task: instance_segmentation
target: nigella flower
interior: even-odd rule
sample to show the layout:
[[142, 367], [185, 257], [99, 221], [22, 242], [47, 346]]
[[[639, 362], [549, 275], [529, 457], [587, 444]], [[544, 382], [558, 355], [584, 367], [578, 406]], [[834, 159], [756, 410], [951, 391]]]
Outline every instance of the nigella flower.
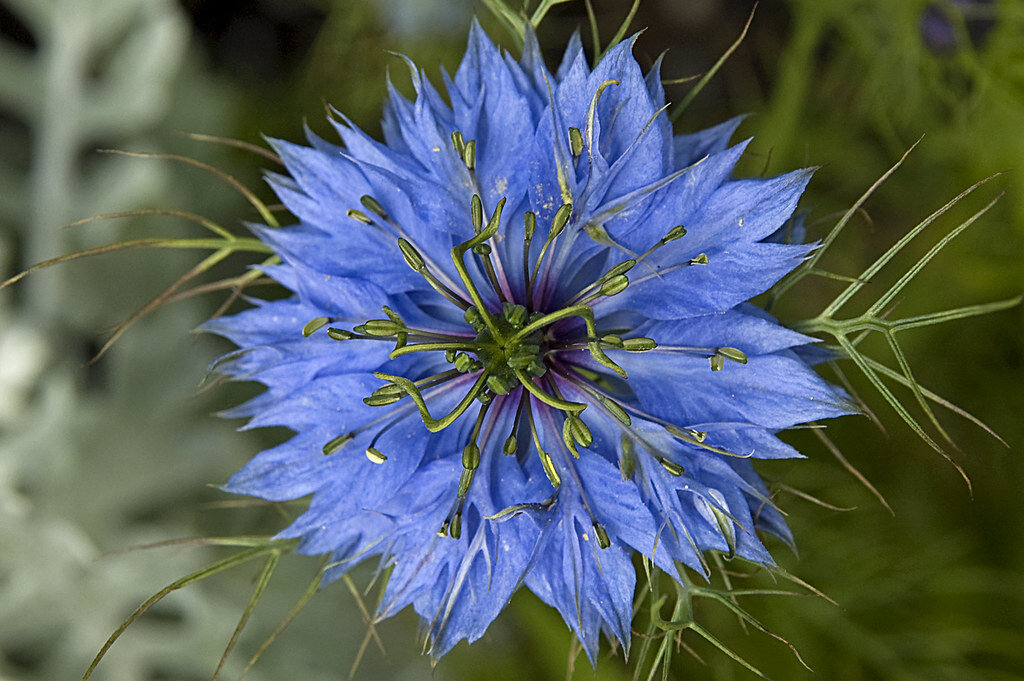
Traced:
[[251, 418], [247, 427], [284, 426], [295, 432], [289, 441], [261, 453], [230, 480], [225, 489], [278, 501], [313, 495], [308, 510], [280, 535], [300, 539], [299, 552], [332, 556], [331, 578], [375, 555], [390, 572], [377, 615], [384, 618], [411, 604], [425, 621], [431, 654], [441, 656], [461, 639], [477, 640], [522, 584], [559, 611], [593, 661], [602, 633], [629, 645], [637, 551], [672, 576], [685, 566], [705, 571], [703, 552], [716, 550], [771, 565], [758, 531], [792, 539], [749, 459], [800, 456], [775, 433], [798, 424], [851, 412], [848, 400], [811, 371], [800, 352], [812, 339], [787, 329], [748, 302], [800, 263], [813, 248], [772, 239], [791, 215], [811, 173], [805, 169], [770, 179], [733, 180], [731, 170], [747, 144], [728, 146], [738, 118], [697, 134], [672, 136], [657, 66], [645, 77], [624, 41], [591, 70], [575, 38], [556, 73], [547, 71], [531, 34], [519, 62], [501, 53], [474, 24], [465, 57], [454, 78], [445, 77], [448, 102], [414, 66], [415, 102], [392, 89], [383, 119], [384, 144], [342, 119], [334, 123], [344, 144], [339, 148], [310, 134], [311, 147], [274, 142], [290, 176], [272, 175], [269, 182], [299, 222], [286, 228], [252, 227], [283, 261], [266, 271], [293, 294], [206, 325], [240, 346], [220, 367], [235, 378], [260, 381], [267, 391], [230, 414]]

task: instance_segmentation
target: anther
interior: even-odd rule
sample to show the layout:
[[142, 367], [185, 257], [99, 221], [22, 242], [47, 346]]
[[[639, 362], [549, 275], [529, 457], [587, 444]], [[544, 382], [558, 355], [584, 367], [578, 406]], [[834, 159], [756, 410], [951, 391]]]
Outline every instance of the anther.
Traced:
[[557, 210], [553, 218], [548, 240], [552, 240], [558, 236], [563, 230], [567, 223], [572, 213], [573, 208], [573, 204], [569, 203], [565, 203]]
[[627, 352], [643, 352], [656, 349], [658, 345], [653, 339], [644, 337], [637, 337], [635, 338], [622, 339], [623, 347]]
[[720, 347], [715, 350], [717, 355], [734, 362], [747, 365], [748, 359], [747, 355], [737, 348], [729, 347]]
[[579, 157], [583, 151], [584, 145], [584, 139], [580, 130], [575, 127], [570, 127], [568, 130], [568, 134], [571, 152], [574, 157]]
[[617, 275], [605, 281], [602, 285], [600, 291], [600, 295], [607, 296], [613, 296], [618, 294], [625, 290], [629, 284], [629, 279], [624, 275]]
[[593, 441], [593, 437], [589, 428], [585, 423], [578, 415], [570, 413], [564, 419], [562, 432], [563, 440], [567, 447], [575, 458], [579, 458], [579, 454], [577, 446], [589, 447]]
[[462, 513], [461, 508], [453, 517], [448, 528], [448, 534], [454, 539], [458, 540], [461, 536]]
[[717, 372], [723, 369], [725, 360], [721, 355], [715, 354], [709, 358], [711, 370]]
[[346, 444], [354, 438], [352, 431], [338, 436], [323, 445], [322, 450], [323, 454], [327, 456], [331, 455], [337, 452]]
[[304, 325], [302, 332], [303, 336], [308, 337], [320, 329], [327, 325], [331, 320], [327, 317], [317, 317], [312, 319]]
[[463, 154], [463, 159], [467, 169], [471, 171], [475, 169], [476, 159], [476, 140], [471, 140], [466, 142]]
[[511, 392], [512, 388], [506, 380], [496, 375], [490, 375], [487, 379], [486, 384], [491, 391], [499, 395], [506, 395]]
[[483, 209], [481, 200], [478, 194], [474, 194], [471, 199], [471, 216], [474, 232], [478, 233], [481, 231], [483, 224]]
[[479, 334], [485, 327], [485, 322], [479, 310], [475, 306], [471, 306], [464, 311], [464, 321], [468, 324]]
[[453, 147], [457, 154], [461, 157], [464, 155], [465, 149], [465, 140], [460, 130], [456, 130], [451, 133], [451, 139]]
[[348, 209], [346, 212], [346, 216], [363, 224], [372, 224], [372, 221], [366, 214], [359, 210], [355, 209]]
[[538, 448], [538, 455], [541, 460], [544, 471], [548, 478], [550, 483], [555, 489], [559, 488], [561, 480], [550, 456], [543, 450]]
[[531, 211], [527, 211], [524, 215], [524, 233], [526, 242], [529, 243], [532, 239], [536, 229], [536, 214]]
[[387, 460], [387, 456], [374, 447], [370, 446], [365, 451], [366, 456], [372, 463], [379, 464], [383, 464]]
[[333, 340], [340, 341], [349, 340], [355, 337], [355, 334], [347, 330], [335, 328], [328, 328], [327, 335]]
[[394, 336], [400, 332], [407, 331], [405, 326], [392, 320], [374, 319], [376, 320], [369, 320], [363, 324], [354, 327], [357, 332], [376, 337], [387, 337]]
[[667, 472], [673, 476], [678, 477], [683, 475], [685, 471], [683, 467], [676, 463], [664, 457], [660, 457], [658, 461]]
[[393, 384], [388, 384], [377, 389], [367, 397], [363, 398], [363, 402], [369, 406], [386, 406], [394, 403], [406, 396], [405, 391]]
[[704, 252], [689, 260], [689, 265], [705, 265], [709, 264], [709, 260], [707, 255]]
[[606, 549], [610, 547], [611, 543], [608, 534], [604, 527], [595, 520], [592, 525], [599, 548]]
[[419, 252], [404, 238], [398, 238], [399, 247], [407, 264], [416, 272], [423, 272], [426, 268], [425, 262]]
[[518, 330], [525, 325], [527, 317], [527, 309], [522, 305], [505, 302], [503, 305], [503, 311], [505, 319], [512, 327]]
[[[473, 442], [471, 442], [465, 446], [462, 453], [462, 463], [465, 470], [474, 470], [479, 467], [480, 459], [480, 452], [479, 447]], [[459, 496], [463, 496], [466, 494], [460, 490]]]
[[360, 202], [368, 211], [381, 217], [387, 219], [388, 215], [380, 203], [370, 195], [364, 195], [360, 197]]
[[509, 435], [506, 439], [503, 446], [502, 450], [503, 456], [510, 456], [516, 453], [517, 449], [517, 440], [515, 435]]
[[676, 225], [659, 241], [664, 244], [679, 239], [686, 235], [687, 231], [683, 225]]
[[600, 338], [601, 343], [613, 349], [625, 349], [625, 345], [623, 340], [620, 336], [613, 334], [608, 334]]
[[725, 540], [729, 550], [729, 558], [736, 552], [736, 534], [734, 524], [727, 511], [728, 505], [723, 495], [717, 489], [709, 488], [707, 493], [715, 503], [713, 503], [702, 497], [697, 497], [696, 505], [702, 516], [711, 523], [716, 525]]
[[635, 447], [632, 440], [627, 435], [623, 434], [620, 441], [620, 454], [618, 464], [622, 480], [627, 481], [632, 478], [635, 471], [636, 457]]

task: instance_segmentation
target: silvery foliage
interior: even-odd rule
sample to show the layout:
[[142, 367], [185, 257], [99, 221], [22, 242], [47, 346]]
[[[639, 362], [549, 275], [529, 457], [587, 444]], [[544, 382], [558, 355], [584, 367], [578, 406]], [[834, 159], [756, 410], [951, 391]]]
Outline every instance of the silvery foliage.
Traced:
[[[169, 350], [159, 350], [163, 328], [182, 329], [199, 321], [196, 309], [179, 305], [128, 338], [96, 368], [84, 370], [80, 328], [92, 332], [113, 322], [108, 296], [77, 292], [104, 281], [110, 286], [145, 286], [138, 279], [112, 272], [110, 261], [98, 260], [81, 267], [55, 269], [0, 297], [0, 670], [4, 681], [78, 678], [108, 632], [153, 590], [198, 566], [207, 557], [193, 552], [106, 554], [126, 546], [196, 533], [179, 521], [155, 520], [161, 507], [221, 476], [209, 450], [229, 451], [224, 428], [185, 429], [185, 420], [196, 408], [188, 402], [204, 362], [186, 340]], [[0, 39], [0, 111], [28, 131], [26, 141], [6, 134], [0, 167], [0, 260], [6, 277], [33, 262], [112, 240], [122, 227], [108, 222], [63, 230], [70, 221], [108, 210], [173, 203], [182, 207], [182, 196], [169, 193], [173, 178], [167, 166], [93, 153], [98, 146], [155, 149], [153, 134], [185, 87], [213, 110], [224, 110], [211, 87], [184, 71], [189, 28], [173, 0], [3, 0], [36, 42], [34, 49]], [[211, 591], [200, 588], [178, 597], [165, 613], [176, 617], [138, 626], [130, 643], [109, 658], [97, 678], [119, 680], [147, 678], [158, 669], [174, 678], [209, 673], [236, 615]], [[171, 363], [193, 366], [177, 382], [165, 374]], [[153, 276], [161, 278], [174, 263], [161, 262]]]

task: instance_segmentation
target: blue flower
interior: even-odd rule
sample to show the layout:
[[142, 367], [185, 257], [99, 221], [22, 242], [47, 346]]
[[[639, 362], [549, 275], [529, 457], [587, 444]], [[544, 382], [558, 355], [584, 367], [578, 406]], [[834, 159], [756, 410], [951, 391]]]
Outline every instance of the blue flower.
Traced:
[[820, 379], [802, 357], [810, 338], [787, 329], [748, 302], [804, 260], [813, 247], [778, 242], [811, 173], [805, 169], [770, 179], [732, 179], [731, 172], [747, 143], [728, 146], [739, 118], [696, 134], [672, 136], [657, 65], [645, 78], [626, 41], [615, 47], [591, 70], [575, 38], [556, 73], [548, 72], [532, 34], [518, 63], [503, 53], [474, 24], [465, 57], [453, 79], [445, 75], [448, 102], [413, 65], [414, 102], [392, 89], [383, 119], [384, 143], [375, 141], [338, 114], [339, 148], [310, 134], [310, 147], [273, 142], [289, 173], [268, 179], [298, 223], [285, 228], [251, 227], [282, 259], [266, 271], [293, 294], [206, 324], [241, 348], [220, 364], [234, 378], [261, 382], [267, 390], [229, 415], [250, 418], [247, 427], [286, 426], [295, 436], [257, 456], [230, 480], [225, 489], [277, 501], [313, 495], [308, 510], [280, 535], [300, 539], [299, 552], [332, 556], [331, 579], [374, 555], [389, 574], [377, 615], [387, 617], [411, 604], [424, 620], [431, 654], [440, 657], [461, 639], [477, 640], [522, 584], [559, 611], [593, 661], [602, 633], [629, 646], [637, 552], [677, 579], [683, 566], [706, 571], [703, 553], [712, 549], [771, 565], [758, 530], [792, 541], [790, 533], [749, 460], [800, 456], [775, 434], [792, 425], [850, 413], [847, 397]]

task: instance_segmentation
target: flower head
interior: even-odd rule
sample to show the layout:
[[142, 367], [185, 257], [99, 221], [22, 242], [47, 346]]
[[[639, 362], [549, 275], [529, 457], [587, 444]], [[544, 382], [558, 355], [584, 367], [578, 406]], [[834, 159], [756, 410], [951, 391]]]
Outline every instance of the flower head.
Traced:
[[227, 490], [280, 501], [312, 495], [310, 506], [281, 536], [301, 538], [300, 552], [333, 556], [332, 577], [375, 555], [390, 572], [378, 613], [383, 618], [411, 604], [425, 621], [432, 655], [441, 656], [461, 639], [476, 640], [522, 584], [559, 611], [593, 660], [602, 631], [628, 646], [636, 575], [631, 556], [638, 551], [671, 576], [684, 566], [704, 570], [703, 551], [716, 550], [771, 564], [757, 530], [791, 538], [749, 459], [800, 456], [774, 434], [793, 425], [850, 412], [848, 400], [810, 370], [800, 350], [813, 339], [787, 329], [747, 302], [799, 264], [812, 247], [779, 243], [772, 237], [790, 217], [811, 173], [803, 170], [770, 179], [733, 180], [731, 171], [746, 144], [728, 145], [739, 118], [697, 134], [672, 136], [657, 66], [645, 77], [624, 41], [591, 69], [575, 39], [556, 73], [547, 71], [531, 34], [519, 62], [501, 53], [474, 24], [465, 57], [454, 78], [445, 77], [449, 102], [413, 66], [414, 102], [392, 89], [383, 122], [385, 143], [375, 141], [339, 115], [340, 148], [310, 134], [311, 147], [274, 142], [290, 176], [272, 175], [269, 182], [299, 222], [286, 228], [252, 227], [283, 261], [266, 271], [294, 294], [206, 325], [241, 347], [221, 368], [236, 378], [262, 382], [267, 391], [230, 413], [251, 418], [247, 427], [286, 426], [294, 437], [256, 457], [227, 483]]

